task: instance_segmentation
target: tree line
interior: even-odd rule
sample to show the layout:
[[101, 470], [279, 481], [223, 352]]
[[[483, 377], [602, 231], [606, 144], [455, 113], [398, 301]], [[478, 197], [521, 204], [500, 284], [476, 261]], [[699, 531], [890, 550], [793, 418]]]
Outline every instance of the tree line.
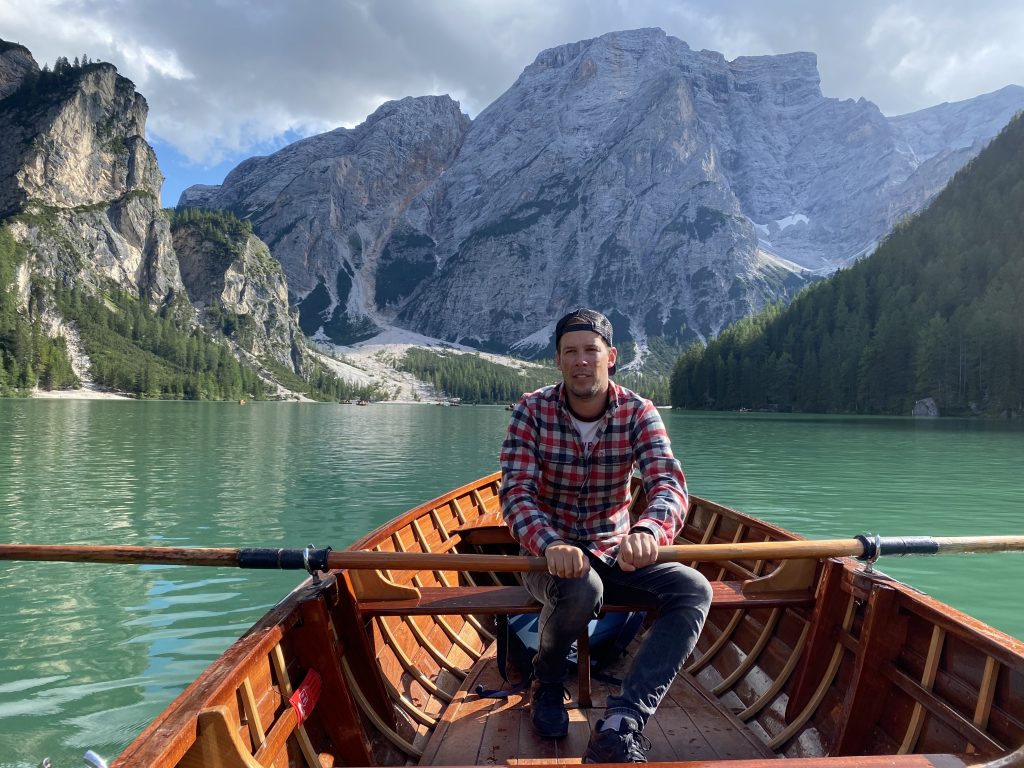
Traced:
[[[519, 370], [489, 361], [477, 354], [447, 353], [411, 348], [397, 364], [398, 369], [412, 374], [429, 385], [440, 395], [461, 400], [468, 403], [496, 404], [517, 402], [523, 394], [560, 381], [561, 373], [549, 362], [539, 367], [529, 367]], [[669, 401], [669, 383], [667, 377], [629, 373], [616, 375], [617, 382], [658, 403], [665, 404]]]
[[438, 394], [470, 403], [491, 404], [516, 402], [524, 392], [531, 391], [556, 381], [558, 374], [554, 369], [529, 367], [520, 371], [494, 363], [476, 354], [443, 353], [422, 349], [411, 348], [397, 363], [398, 370], [409, 372], [432, 387]]
[[53, 294], [55, 305], [60, 314], [74, 323], [91, 360], [90, 374], [98, 385], [144, 398], [179, 399], [257, 399], [267, 396], [267, 387], [255, 370], [236, 359], [226, 345], [218, 342], [200, 328], [191, 328], [181, 320], [191, 312], [184, 297], [173, 299], [156, 311], [147, 302], [119, 288], [111, 287], [101, 295], [92, 295], [78, 288], [57, 284]]
[[27, 392], [38, 385], [46, 389], [78, 386], [80, 382], [73, 371], [64, 339], [50, 339], [42, 327], [43, 293], [38, 285], [31, 287], [27, 317], [18, 312], [19, 299], [16, 291], [15, 280], [16, 271], [24, 257], [7, 227], [0, 227], [0, 396]]
[[922, 214], [897, 226], [873, 255], [804, 290], [788, 307], [770, 306], [756, 316], [741, 320], [704, 346], [694, 345], [680, 357], [670, 380], [672, 404], [684, 408], [713, 409], [767, 408], [787, 411], [909, 414], [916, 400], [931, 397], [945, 414], [991, 413], [1008, 415], [1024, 413], [1024, 320], [1019, 309], [1024, 301], [1024, 119], [1018, 115], [986, 149], [964, 168]]

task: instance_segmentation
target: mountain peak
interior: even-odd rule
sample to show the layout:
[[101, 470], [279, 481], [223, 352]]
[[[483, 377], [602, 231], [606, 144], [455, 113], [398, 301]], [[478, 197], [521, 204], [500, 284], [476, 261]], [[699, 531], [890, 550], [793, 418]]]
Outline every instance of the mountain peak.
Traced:
[[[898, 218], [919, 209], [973, 152], [958, 137], [938, 136], [945, 149], [935, 162], [921, 163], [903, 133], [870, 102], [824, 98], [814, 52], [739, 57], [731, 61], [715, 51], [696, 51], [658, 28], [609, 33], [542, 51], [510, 88], [470, 122], [447, 96], [384, 103], [361, 125], [304, 141], [256, 164], [239, 166], [207, 205], [234, 201], [284, 265], [307, 330], [344, 344], [376, 327], [395, 325], [434, 337], [496, 350], [535, 336], [570, 306], [584, 304], [603, 310], [616, 326], [616, 337], [643, 347], [657, 337], [672, 345], [707, 338], [766, 303], [786, 298], [807, 280], [807, 270], [831, 270], [870, 250]], [[304, 164], [283, 160], [303, 148]]]

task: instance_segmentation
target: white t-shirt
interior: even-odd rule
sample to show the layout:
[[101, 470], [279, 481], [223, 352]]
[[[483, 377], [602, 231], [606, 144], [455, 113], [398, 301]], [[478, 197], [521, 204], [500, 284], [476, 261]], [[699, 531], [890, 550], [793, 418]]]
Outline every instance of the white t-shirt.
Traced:
[[571, 414], [571, 418], [579, 434], [585, 457], [589, 457], [595, 442], [596, 433], [601, 420], [600, 418], [593, 421], [583, 421]]

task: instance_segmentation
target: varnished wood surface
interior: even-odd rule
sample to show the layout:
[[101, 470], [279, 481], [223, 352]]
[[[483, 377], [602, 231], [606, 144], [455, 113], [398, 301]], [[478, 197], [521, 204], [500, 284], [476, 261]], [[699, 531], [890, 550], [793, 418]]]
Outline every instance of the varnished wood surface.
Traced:
[[[399, 615], [418, 614], [422, 615], [472, 613], [495, 614], [513, 614], [538, 612], [540, 606], [522, 587], [502, 586], [451, 588], [421, 588], [419, 600], [366, 600], [360, 602], [360, 610], [366, 615]], [[712, 608], [756, 608], [813, 605], [814, 597], [807, 590], [792, 590], [745, 595], [739, 582], [712, 582], [713, 595]], [[652, 609], [653, 605], [632, 604], [628, 605], [606, 604], [603, 610], [614, 611]]]
[[[679, 547], [716, 586], [713, 610], [694, 656], [644, 733], [653, 744], [648, 759], [681, 768], [730, 760], [729, 768], [762, 768], [780, 756], [796, 761], [794, 768], [854, 765], [858, 768], [954, 768], [1007, 753], [1024, 741], [1024, 644], [903, 585], [846, 560], [831, 559], [806, 574], [815, 581], [824, 573], [813, 612], [810, 589], [765, 595], [741, 592], [739, 583], [775, 572], [782, 560], [777, 543], [804, 546], [800, 536], [696, 496]], [[325, 677], [324, 699], [306, 725], [320, 758], [352, 766], [402, 766], [410, 760], [435, 765], [527, 764], [533, 768], [580, 762], [593, 724], [602, 714], [608, 687], [595, 683], [592, 708], [581, 708], [574, 689], [569, 737], [556, 743], [534, 736], [522, 693], [503, 701], [466, 695], [477, 684], [500, 687], [493, 662], [473, 663], [489, 653], [493, 633], [483, 614], [537, 610], [521, 588], [489, 585], [514, 583], [495, 569], [460, 573], [443, 558], [426, 570], [385, 569], [382, 576], [420, 595], [408, 603], [361, 600], [328, 577], [328, 589], [303, 589], [281, 604], [216, 661], [113, 765], [174, 768], [197, 736], [197, 712], [225, 706], [231, 731], [251, 750], [259, 740], [250, 737], [282, 716], [281, 675], [269, 669], [267, 651], [280, 643], [293, 685], [312, 667]], [[389, 565], [407, 553], [445, 558], [464, 551], [507, 552], [496, 521], [498, 477], [496, 473], [422, 505], [377, 529], [353, 545]], [[702, 545], [728, 545], [731, 559], [699, 559]], [[486, 541], [472, 541], [481, 521]], [[301, 761], [301, 755], [290, 741], [288, 753]], [[902, 749], [926, 754], [894, 755]]]
[[[586, 709], [579, 708], [575, 681], [571, 679], [567, 684], [571, 699], [568, 705], [570, 718], [569, 735], [563, 740], [539, 738], [531, 729], [528, 692], [514, 693], [506, 699], [481, 698], [472, 692], [478, 684], [488, 689], [500, 689], [504, 685], [492, 656], [478, 665], [443, 717], [420, 761], [421, 765], [486, 764], [581, 763], [592, 728], [603, 714], [606, 697], [618, 686], [594, 681], [594, 707]], [[705, 694], [689, 675], [682, 673], [643, 732], [653, 745], [647, 759], [657, 761], [763, 759], [776, 757], [767, 745], [718, 702]], [[607, 671], [619, 678], [628, 666], [631, 657], [626, 657]]]

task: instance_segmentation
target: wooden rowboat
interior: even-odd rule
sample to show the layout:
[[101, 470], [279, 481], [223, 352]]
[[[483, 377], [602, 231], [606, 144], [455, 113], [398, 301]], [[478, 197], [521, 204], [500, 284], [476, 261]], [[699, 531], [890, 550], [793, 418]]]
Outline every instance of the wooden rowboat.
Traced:
[[[740, 558], [692, 563], [714, 581], [714, 606], [698, 647], [644, 734], [651, 740], [650, 760], [675, 763], [728, 761], [737, 768], [761, 767], [778, 758], [798, 759], [797, 765], [917, 766], [1016, 765], [1024, 758], [1024, 643], [850, 559], [758, 560]], [[475, 687], [502, 687], [495, 663], [493, 615], [536, 610], [511, 573], [440, 568], [436, 570], [335, 570], [307, 580], [238, 640], [129, 745], [113, 765], [123, 768], [317, 766], [487, 765], [518, 762], [539, 766], [580, 762], [592, 723], [601, 715], [608, 685], [589, 678], [589, 663], [571, 684], [570, 733], [557, 743], [533, 735], [523, 694], [502, 700], [477, 697]], [[514, 551], [498, 514], [498, 474], [493, 474], [420, 506], [360, 539], [352, 549], [383, 552], [505, 553]], [[793, 533], [696, 497], [680, 543], [700, 544], [798, 541]]]

